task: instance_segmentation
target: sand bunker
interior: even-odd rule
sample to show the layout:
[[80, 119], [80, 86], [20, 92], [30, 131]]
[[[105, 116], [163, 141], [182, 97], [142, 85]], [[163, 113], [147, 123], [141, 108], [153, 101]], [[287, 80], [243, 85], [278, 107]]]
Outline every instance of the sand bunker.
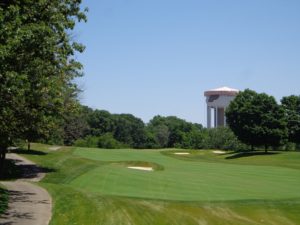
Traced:
[[214, 151], [213, 152], [213, 153], [218, 154], [225, 154], [226, 152], [218, 150]]
[[173, 154], [177, 155], [190, 155], [190, 153], [186, 152], [177, 152]]
[[52, 146], [54, 147], [49, 147], [49, 150], [56, 151], [60, 149], [62, 147], [58, 146]]
[[131, 166], [126, 168], [139, 170], [148, 171], [153, 171], [153, 168], [151, 167], [143, 167], [135, 166]]

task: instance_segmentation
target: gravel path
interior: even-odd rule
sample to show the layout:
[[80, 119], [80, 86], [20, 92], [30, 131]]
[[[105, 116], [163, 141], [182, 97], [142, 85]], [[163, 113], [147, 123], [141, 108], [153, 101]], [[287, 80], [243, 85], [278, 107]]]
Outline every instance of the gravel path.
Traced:
[[50, 196], [46, 190], [30, 182], [38, 182], [45, 176], [45, 172], [34, 163], [16, 154], [11, 153], [7, 154], [7, 158], [15, 161], [16, 165], [20, 166], [23, 173], [22, 178], [15, 181], [1, 182], [4, 186], [8, 189], [10, 197], [9, 202], [8, 209], [0, 218], [0, 225], [48, 225], [51, 218], [52, 201]]

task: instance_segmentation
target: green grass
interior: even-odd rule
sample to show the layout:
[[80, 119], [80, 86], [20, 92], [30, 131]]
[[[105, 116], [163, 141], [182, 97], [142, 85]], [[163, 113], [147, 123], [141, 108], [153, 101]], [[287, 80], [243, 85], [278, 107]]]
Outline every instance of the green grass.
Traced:
[[94, 149], [88, 150], [79, 148], [73, 153], [82, 157], [109, 162], [133, 160], [155, 162], [164, 167], [164, 170], [153, 172], [148, 172], [132, 170], [117, 164], [110, 164], [96, 168], [78, 177], [70, 183], [74, 186], [89, 191], [103, 194], [155, 199], [187, 201], [208, 201], [256, 199], [275, 199], [300, 198], [300, 175], [299, 170], [287, 168], [282, 168], [271, 166], [241, 165], [225, 163], [220, 162], [216, 163], [179, 160], [175, 158], [166, 156], [158, 151], [144, 150], [104, 150]]
[[[52, 225], [83, 224], [103, 224], [107, 225], [130, 224], [138, 225], [151, 224], [170, 224], [255, 225], [286, 225], [295, 225], [300, 224], [300, 152], [282, 152], [278, 154], [258, 155], [234, 155], [236, 154], [217, 155], [209, 151], [190, 151], [191, 155], [183, 156], [174, 155], [174, 150], [107, 150], [80, 148], [64, 148], [56, 152], [50, 151], [48, 146], [34, 144], [35, 154], [23, 154], [27, 157], [41, 165], [52, 170], [41, 183], [53, 196], [54, 205]], [[155, 171], [151, 172], [132, 170], [126, 167], [130, 165], [147, 166], [153, 166]]]
[[8, 192], [1, 184], [0, 187], [0, 215], [2, 215], [6, 210], [8, 206]]

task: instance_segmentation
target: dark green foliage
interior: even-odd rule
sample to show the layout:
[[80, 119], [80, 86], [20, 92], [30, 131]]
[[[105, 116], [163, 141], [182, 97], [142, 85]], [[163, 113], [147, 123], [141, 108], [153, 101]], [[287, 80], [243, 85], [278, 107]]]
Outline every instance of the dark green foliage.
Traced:
[[199, 130], [203, 127], [200, 125], [187, 122], [174, 116], [165, 117], [159, 116], [155, 116], [149, 123], [147, 127], [147, 128], [154, 138], [154, 139], [159, 147], [172, 147], [181, 146], [185, 138], [187, 144], [187, 138], [186, 134], [193, 131], [194, 130]]
[[111, 133], [106, 133], [98, 138], [97, 146], [100, 148], [111, 149], [117, 149], [126, 147], [126, 146], [115, 139]]
[[278, 146], [285, 140], [287, 133], [286, 124], [284, 118], [284, 111], [275, 101], [274, 97], [264, 94], [260, 94], [248, 89], [239, 93], [235, 99], [230, 104], [226, 112], [227, 122], [229, 126], [238, 139], [244, 143], [253, 146], [264, 146], [267, 151], [268, 146]]
[[97, 110], [97, 109], [89, 112], [88, 118], [87, 118], [90, 129], [90, 134], [95, 136], [99, 136], [104, 134], [108, 132], [113, 132], [115, 129], [115, 123], [113, 119], [113, 117], [108, 111], [102, 110]]
[[240, 143], [230, 129], [226, 128], [208, 129], [203, 129], [202, 125], [191, 123], [173, 116], [166, 117], [156, 116], [146, 125], [144, 124], [142, 120], [129, 114], [111, 114], [107, 111], [101, 110], [95, 110], [85, 107], [85, 117], [89, 126], [88, 131], [84, 138], [78, 139], [75, 143], [76, 146], [84, 147], [117, 148], [123, 148], [127, 147], [138, 148], [172, 148], [174, 147], [190, 149], [208, 149], [241, 150], [246, 147]]
[[286, 118], [287, 122], [288, 131], [289, 141], [300, 144], [300, 96], [290, 95], [292, 96], [285, 97], [281, 100], [282, 106], [285, 111]]
[[204, 148], [212, 149], [233, 150], [237, 151], [242, 150], [246, 150], [247, 146], [241, 143], [234, 134], [228, 127], [218, 127], [220, 128], [207, 129], [205, 130], [204, 139]]
[[5, 2], [0, 9], [0, 18], [1, 22], [0, 33], [0, 48], [2, 56], [0, 74], [6, 78], [13, 76], [17, 81], [13, 82], [18, 85], [18, 92], [22, 93], [23, 100], [19, 100], [19, 107], [22, 107], [21, 115], [18, 119], [22, 124], [22, 135], [30, 141], [48, 137], [51, 129], [61, 120], [57, 117], [64, 113], [66, 108], [65, 102], [65, 98], [76, 91], [76, 86], [71, 83], [72, 79], [81, 75], [81, 64], [74, 60], [74, 55], [76, 51], [82, 52], [83, 48], [80, 44], [72, 41], [69, 32], [74, 28], [75, 22], [86, 18], [80, 9], [81, 0], [75, 1], [60, 0], [46, 1], [16, 1]]
[[184, 133], [183, 139], [181, 145], [177, 146], [179, 147], [189, 149], [200, 149], [207, 148], [205, 141], [207, 139], [207, 135], [203, 130], [199, 130], [193, 129], [193, 130], [187, 133]]
[[[258, 94], [253, 91], [247, 90], [240, 94], [229, 108], [233, 113], [227, 117], [236, 127], [238, 132], [244, 130], [236, 136], [232, 130], [226, 127], [222, 127], [211, 129], [205, 129], [199, 124], [190, 123], [174, 116], [165, 117], [159, 116], [155, 116], [148, 124], [144, 124], [142, 120], [130, 114], [113, 114], [104, 110], [94, 110], [85, 106], [80, 107], [80, 113], [75, 113], [70, 110], [71, 114], [65, 117], [65, 126], [63, 132], [64, 142], [69, 145], [76, 140], [75, 145], [80, 146], [108, 148], [169, 148], [204, 149], [243, 150], [248, 150], [251, 144], [255, 146], [268, 148], [270, 146], [274, 150], [294, 150], [298, 147], [294, 144], [286, 141], [287, 133], [287, 119], [284, 115], [293, 115], [294, 111], [298, 112], [296, 106], [298, 97], [293, 97], [292, 100], [286, 98], [282, 107], [277, 104], [273, 97], [262, 94]], [[55, 139], [59, 140], [60, 132], [55, 132], [59, 136]]]
[[70, 113], [65, 113], [64, 115], [63, 130], [63, 134], [61, 135], [63, 139], [63, 144], [67, 145], [71, 145], [78, 139], [82, 138], [88, 134], [90, 129], [88, 125], [86, 112], [84, 108], [80, 106], [77, 106], [78, 110], [77, 111], [73, 111]]
[[114, 138], [120, 142], [124, 143], [135, 148], [142, 148], [144, 145], [146, 139], [145, 126], [145, 125], [141, 119], [137, 118], [130, 114], [121, 114], [119, 115], [115, 115], [114, 114], [113, 119], [115, 126], [114, 134]]
[[129, 146], [136, 148], [140, 148], [144, 147], [144, 144], [147, 138], [145, 128], [144, 122], [140, 119], [130, 114], [112, 114], [107, 111], [103, 110], [95, 110], [90, 109], [86, 110], [86, 118], [88, 126], [87, 133], [89, 135], [98, 137], [104, 135], [108, 133], [112, 134], [114, 139], [124, 145]]
[[87, 136], [84, 138], [76, 140], [74, 143], [75, 146], [82, 147], [98, 148], [113, 149], [124, 148], [128, 147], [127, 145], [120, 142], [113, 137], [113, 134], [109, 133], [106, 133], [101, 136], [90, 136], [92, 135]]
[[168, 147], [169, 140], [170, 136], [170, 131], [168, 127], [165, 125], [161, 124], [152, 128], [152, 133], [154, 138], [153, 139], [157, 147], [160, 148]]
[[94, 148], [98, 147], [98, 137], [94, 136], [89, 136], [91, 135], [84, 137], [86, 138], [79, 139], [74, 142], [74, 145], [80, 147], [94, 147]]
[[74, 78], [82, 75], [81, 71], [82, 67], [80, 63], [76, 61], [74, 56], [75, 52], [82, 52], [84, 48], [81, 44], [74, 42], [71, 37], [71, 30], [73, 30], [76, 22], [86, 19], [85, 14], [80, 9], [81, 0], [72, 1], [66, 0], [59, 0], [45, 1], [41, 0], [33, 1], [13, 0], [15, 1], [2, 1], [0, 5], [0, 107], [0, 173], [3, 166], [6, 149], [15, 139], [22, 138], [30, 141], [49, 138], [52, 130], [55, 130], [62, 122], [64, 113], [71, 108], [70, 106], [75, 102], [77, 87], [72, 81]]

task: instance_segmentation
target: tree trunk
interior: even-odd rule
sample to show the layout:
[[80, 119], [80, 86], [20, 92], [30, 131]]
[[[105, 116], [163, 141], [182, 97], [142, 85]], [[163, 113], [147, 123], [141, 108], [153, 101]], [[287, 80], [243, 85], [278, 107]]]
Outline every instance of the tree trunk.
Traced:
[[5, 147], [0, 147], [0, 177], [2, 178], [4, 174], [4, 167], [5, 159], [7, 148]]
[[27, 148], [29, 152], [31, 149], [31, 144], [29, 140], [27, 142]]
[[254, 145], [251, 145], [251, 151], [254, 151]]
[[269, 146], [265, 145], [265, 153], [268, 153], [268, 147]]

